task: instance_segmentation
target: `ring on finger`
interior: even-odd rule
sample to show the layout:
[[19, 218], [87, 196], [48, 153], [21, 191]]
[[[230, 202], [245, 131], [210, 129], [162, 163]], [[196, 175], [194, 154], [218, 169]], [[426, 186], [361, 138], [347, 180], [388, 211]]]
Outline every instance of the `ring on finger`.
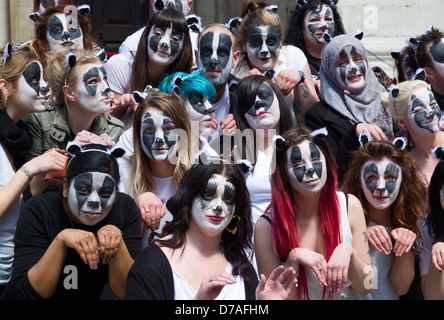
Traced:
[[215, 279], [214, 278], [212, 275], [209, 279], [209, 282], [211, 282]]
[[323, 268], [321, 267], [320, 266], [319, 271], [323, 271]]

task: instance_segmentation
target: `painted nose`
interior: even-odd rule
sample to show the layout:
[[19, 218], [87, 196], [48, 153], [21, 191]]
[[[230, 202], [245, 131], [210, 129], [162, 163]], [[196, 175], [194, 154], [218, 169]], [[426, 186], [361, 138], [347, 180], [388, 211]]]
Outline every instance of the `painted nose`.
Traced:
[[264, 108], [264, 104], [262, 100], [257, 100], [254, 105], [255, 109], [257, 110], [261, 108]]
[[159, 144], [163, 144], [164, 142], [164, 140], [162, 138], [158, 137], [155, 138], [155, 143]]
[[69, 40], [70, 40], [70, 35], [68, 31], [65, 31], [62, 36], [62, 39], [66, 41]]
[[223, 209], [222, 210], [222, 206], [219, 205], [215, 207], [214, 211], [219, 214], [221, 214]]
[[48, 94], [50, 89], [49, 90], [49, 86], [44, 86], [46, 87], [41, 87], [39, 90], [42, 95], [44, 95]]
[[93, 209], [98, 209], [100, 206], [100, 202], [98, 201], [88, 201], [88, 206]]
[[312, 177], [315, 171], [314, 172], [314, 168], [309, 168], [306, 173], [306, 175], [311, 176]]

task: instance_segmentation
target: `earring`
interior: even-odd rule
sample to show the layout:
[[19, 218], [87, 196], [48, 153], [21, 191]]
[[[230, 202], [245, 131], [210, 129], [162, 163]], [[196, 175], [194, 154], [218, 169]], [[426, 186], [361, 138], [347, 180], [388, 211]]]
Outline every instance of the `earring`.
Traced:
[[234, 214], [232, 221], [235, 218], [237, 218], [237, 222], [235, 227], [233, 229], [229, 229], [228, 226], [225, 230], [230, 233], [234, 235], [236, 234], [234, 233], [236, 233], [241, 220], [241, 218], [236, 214], [235, 216]]
[[188, 228], [190, 225], [189, 218], [188, 217], [188, 213], [186, 213], [185, 216], [185, 218], [187, 226]]

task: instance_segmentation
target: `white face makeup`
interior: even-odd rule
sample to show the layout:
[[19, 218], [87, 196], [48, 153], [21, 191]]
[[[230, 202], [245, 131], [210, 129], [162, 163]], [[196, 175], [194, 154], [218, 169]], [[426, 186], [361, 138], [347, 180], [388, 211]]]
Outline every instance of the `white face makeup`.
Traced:
[[424, 134], [433, 134], [439, 132], [440, 130], [439, 124], [441, 116], [441, 110], [432, 92], [423, 86], [422, 88], [416, 90], [412, 93], [408, 102], [408, 118], [410, 129], [416, 132]]
[[280, 116], [279, 102], [277, 97], [273, 90], [266, 84], [262, 83], [259, 88], [254, 104], [249, 108], [247, 112], [244, 116], [248, 124], [252, 130], [263, 129], [277, 129], [279, 124]]
[[189, 117], [191, 122], [199, 122], [199, 134], [204, 136], [208, 136], [212, 134], [213, 130], [211, 126], [213, 116], [215, 111], [209, 100], [197, 91], [193, 91], [186, 100], [186, 106]]
[[327, 5], [321, 4], [317, 9], [313, 10], [307, 12], [304, 21], [304, 26], [303, 35], [306, 46], [322, 44], [322, 47], [325, 43], [323, 37], [324, 32], [326, 32], [332, 36], [333, 36], [335, 27], [333, 13], [331, 7]]
[[41, 112], [45, 111], [45, 104], [48, 98], [49, 88], [47, 84], [43, 78], [43, 68], [40, 62], [35, 61], [29, 64], [23, 73], [19, 80], [18, 85], [18, 91], [20, 100], [27, 109], [33, 112]]
[[208, 234], [217, 235], [222, 233], [232, 220], [235, 209], [236, 190], [232, 183], [223, 175], [215, 174], [209, 180], [202, 195], [196, 197], [193, 201], [191, 212], [192, 222], [190, 223], [195, 223], [199, 229]]
[[73, 179], [69, 186], [67, 198], [68, 206], [73, 216], [84, 225], [92, 226], [103, 220], [109, 213], [113, 205], [115, 200], [117, 184], [113, 178], [108, 174], [100, 172], [87, 172], [80, 175]]
[[77, 102], [85, 111], [97, 114], [101, 114], [109, 111], [111, 102], [110, 93], [110, 88], [107, 82], [107, 75], [103, 65], [99, 63], [100, 64], [88, 64], [80, 66], [76, 71], [78, 76], [77, 88], [74, 95]]
[[249, 31], [247, 37], [246, 50], [251, 67], [255, 67], [262, 72], [272, 69], [279, 57], [280, 49], [280, 39], [278, 31], [273, 26], [261, 26], [253, 28]]
[[349, 45], [343, 48], [339, 54], [338, 60], [335, 64], [335, 72], [334, 76], [339, 86], [348, 91], [354, 92], [362, 90], [365, 86], [366, 82], [367, 68], [367, 64], [362, 55], [354, 46]]
[[296, 192], [305, 195], [314, 194], [321, 191], [325, 184], [327, 179], [326, 159], [321, 150], [313, 143], [306, 140], [300, 144], [295, 146], [287, 151], [287, 169], [291, 185]]
[[50, 49], [50, 51], [60, 52], [63, 51], [77, 49], [83, 49], [83, 35], [80, 27], [76, 19], [69, 15], [65, 15], [64, 13], [60, 13], [53, 16], [48, 25], [47, 38]]
[[168, 7], [174, 7], [178, 10], [182, 12], [185, 16], [188, 14], [189, 8], [188, 4], [188, 0], [151, 0], [152, 5], [154, 10], [161, 10]]
[[400, 166], [385, 158], [380, 161], [376, 161], [372, 160], [365, 163], [362, 168], [361, 173], [361, 186], [365, 196], [370, 205], [374, 208], [380, 210], [386, 209], [394, 203], [399, 193], [402, 180], [402, 172]]
[[433, 44], [430, 48], [430, 52], [433, 62], [434, 69], [441, 78], [444, 78], [444, 39], [440, 39], [442, 40], [438, 42]]
[[163, 161], [168, 159], [169, 155], [173, 153], [176, 149], [175, 148], [177, 140], [177, 136], [173, 120], [164, 112], [155, 109], [151, 109], [146, 112], [142, 119], [140, 137], [141, 138], [142, 148], [145, 154], [150, 158], [157, 161]]
[[202, 73], [215, 87], [219, 87], [227, 82], [233, 66], [233, 53], [232, 49], [233, 43], [231, 37], [225, 33], [209, 31], [200, 38], [199, 46], [198, 65], [201, 70], [202, 68]]
[[183, 42], [184, 34], [172, 27], [172, 23], [170, 27], [158, 26], [155, 25], [152, 27], [148, 36], [148, 55], [150, 59], [157, 63], [161, 65], [169, 65], [175, 61], [179, 54], [183, 46]]

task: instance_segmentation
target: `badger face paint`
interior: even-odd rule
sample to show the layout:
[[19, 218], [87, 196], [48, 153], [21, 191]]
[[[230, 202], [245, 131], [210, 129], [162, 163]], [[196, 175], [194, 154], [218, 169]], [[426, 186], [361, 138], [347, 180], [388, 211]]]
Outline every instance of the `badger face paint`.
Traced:
[[73, 179], [69, 186], [67, 202], [72, 215], [75, 218], [81, 223], [88, 226], [92, 226], [103, 220], [109, 213], [115, 201], [117, 184], [113, 178], [108, 174], [100, 172], [87, 172], [80, 175]]
[[167, 160], [170, 154], [175, 151], [174, 147], [177, 141], [177, 136], [173, 120], [164, 112], [157, 110], [153, 111], [147, 111], [142, 119], [141, 128], [141, 137], [142, 148], [145, 154], [150, 158], [157, 161], [162, 161]]
[[18, 90], [19, 94], [20, 101], [25, 105], [27, 109], [33, 112], [41, 112], [45, 111], [45, 104], [48, 98], [49, 87], [43, 78], [43, 68], [40, 62], [35, 61], [29, 64], [23, 73], [19, 80]]
[[361, 173], [361, 186], [367, 200], [372, 207], [380, 210], [389, 208], [395, 201], [399, 193], [402, 180], [402, 172], [399, 166], [386, 158], [381, 161], [376, 161], [372, 160], [365, 163], [362, 168]]
[[304, 24], [303, 37], [306, 45], [314, 45], [325, 44], [323, 37], [324, 32], [326, 32], [332, 36], [333, 36], [335, 28], [333, 13], [331, 7], [327, 5], [321, 4], [317, 9], [313, 10], [307, 12], [304, 20]]
[[101, 114], [109, 111], [111, 99], [110, 98], [110, 88], [107, 82], [107, 75], [104, 67], [100, 64], [87, 64], [81, 66], [77, 71], [78, 78], [77, 83], [77, 89], [75, 92], [75, 98], [78, 103], [85, 111], [96, 114]]
[[442, 39], [438, 42], [433, 44], [430, 48], [430, 53], [432, 58], [435, 71], [436, 71], [441, 78], [444, 78], [444, 40]]
[[213, 130], [211, 126], [213, 116], [215, 111], [213, 107], [206, 97], [205, 97], [197, 91], [193, 91], [186, 100], [186, 106], [189, 117], [191, 122], [199, 122], [199, 134], [204, 136], [208, 136], [212, 134]]
[[439, 132], [440, 128], [439, 124], [441, 116], [441, 111], [439, 106], [433, 94], [430, 90], [424, 87], [414, 91], [411, 95], [408, 101], [408, 119], [411, 129], [416, 132], [424, 134], [433, 134]]
[[313, 143], [306, 140], [287, 151], [287, 170], [290, 180], [291, 185], [296, 192], [305, 195], [313, 194], [321, 191], [325, 184], [327, 179], [326, 159], [321, 150]]
[[251, 68], [257, 68], [261, 73], [273, 68], [279, 56], [280, 50], [280, 37], [277, 29], [271, 26], [261, 26], [251, 29], [248, 33], [247, 38], [246, 51], [250, 62]]
[[76, 49], [84, 49], [83, 42], [83, 35], [80, 27], [77, 21], [76, 17], [62, 13], [54, 15], [50, 21], [48, 25], [47, 38], [50, 50], [51, 51], [59, 52], [63, 51]]
[[236, 190], [233, 184], [224, 175], [216, 174], [211, 176], [202, 194], [196, 197], [193, 201], [191, 210], [192, 224], [196, 224], [199, 229], [203, 232], [214, 235], [222, 233], [231, 221], [235, 210]]
[[148, 55], [150, 59], [159, 64], [164, 65], [169, 65], [174, 62], [182, 48], [184, 35], [183, 33], [172, 27], [172, 23], [170, 27], [153, 25], [148, 36]]
[[209, 31], [200, 38], [199, 46], [198, 65], [201, 70], [202, 68], [202, 73], [215, 87], [219, 87], [227, 82], [232, 69], [233, 61], [233, 57], [232, 48], [233, 44], [230, 36], [224, 33], [217, 33]]
[[363, 54], [358, 51], [354, 46], [349, 45], [343, 48], [339, 53], [337, 62], [335, 64], [335, 72], [334, 76], [336, 81], [339, 85], [342, 88], [349, 91], [354, 92], [362, 90], [365, 86], [366, 82], [367, 68], [367, 62], [363, 59]]
[[188, 1], [186, 0], [165, 0], [166, 6], [167, 7], [174, 7], [185, 15], [189, 14], [188, 13]]
[[248, 124], [252, 130], [263, 129], [277, 129], [279, 123], [280, 115], [279, 102], [277, 97], [273, 90], [266, 83], [261, 83], [257, 93], [256, 99], [253, 105], [249, 108], [247, 112], [244, 116]]

